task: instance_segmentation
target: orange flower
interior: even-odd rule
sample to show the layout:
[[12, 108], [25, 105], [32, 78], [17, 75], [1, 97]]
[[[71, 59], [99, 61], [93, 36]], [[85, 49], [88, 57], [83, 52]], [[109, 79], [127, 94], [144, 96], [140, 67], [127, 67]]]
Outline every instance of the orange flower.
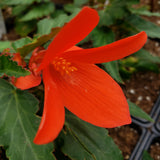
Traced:
[[[21, 89], [23, 90], [31, 88], [37, 86], [41, 83], [41, 71], [37, 72], [34, 71], [36, 70], [38, 66], [37, 67], [40, 58], [40, 61], [42, 56], [43, 58], [43, 56], [45, 52], [44, 48], [42, 47], [38, 47], [33, 51], [32, 56], [29, 63], [29, 69], [31, 73], [30, 75], [24, 77], [20, 77], [18, 78], [12, 77], [11, 80], [12, 84], [16, 86], [16, 87]], [[24, 67], [26, 66], [25, 62], [22, 60], [19, 53], [16, 53], [14, 54], [12, 59], [18, 63], [18, 65], [20, 65]], [[36, 59], [34, 58], [34, 61], [32, 57], [34, 57], [37, 55], [38, 52], [40, 57], [41, 55], [41, 57]]]
[[40, 76], [35, 74], [35, 68], [38, 71], [43, 71], [43, 80], [45, 87], [45, 95], [44, 108], [41, 122], [36, 136], [34, 140], [35, 144], [44, 144], [53, 141], [58, 135], [64, 125], [65, 117], [65, 113], [64, 106], [73, 113], [83, 120], [100, 127], [110, 128], [131, 123], [128, 105], [125, 97], [120, 87], [106, 72], [94, 65], [96, 63], [100, 63], [107, 62], [119, 59], [129, 55], [139, 50], [143, 46], [147, 39], [147, 36], [145, 32], [141, 32], [138, 34], [121, 40], [105, 46], [91, 49], [82, 49], [74, 46], [89, 34], [97, 24], [99, 20], [99, 17], [96, 11], [88, 7], [84, 7], [79, 14], [63, 27], [51, 43], [46, 51], [43, 50], [31, 57], [30, 64], [34, 78], [28, 76], [21, 78], [26, 81], [22, 84], [21, 80], [17, 80], [16, 87], [23, 89], [27, 89], [36, 85], [29, 82], [33, 82], [35, 77]]

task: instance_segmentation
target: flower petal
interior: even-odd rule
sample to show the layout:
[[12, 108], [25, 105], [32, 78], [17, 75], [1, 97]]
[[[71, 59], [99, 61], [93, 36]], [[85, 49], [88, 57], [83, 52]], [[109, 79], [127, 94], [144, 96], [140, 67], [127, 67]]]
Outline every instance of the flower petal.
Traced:
[[65, 112], [64, 107], [61, 100], [60, 95], [54, 82], [51, 78], [48, 72], [47, 67], [44, 71], [43, 78], [45, 86], [45, 98], [43, 114], [41, 122], [36, 136], [34, 140], [34, 143], [39, 144], [44, 144], [48, 143], [52, 141], [56, 138], [63, 127], [65, 119]]
[[62, 96], [65, 106], [72, 112], [80, 118], [84, 120], [97, 126], [103, 127], [110, 128], [131, 123], [131, 120], [129, 112], [129, 108], [125, 97], [121, 89], [117, 83], [105, 72], [96, 66], [91, 64], [85, 65], [81, 64], [75, 66], [78, 70], [66, 75], [61, 76], [59, 72], [54, 70], [53, 67], [50, 71], [56, 82]]
[[12, 60], [17, 62], [17, 64], [23, 67], [27, 66], [26, 65], [25, 61], [23, 60], [22, 59], [20, 55], [20, 53], [14, 53], [13, 56]]
[[32, 74], [31, 74], [29, 75], [28, 75], [24, 77], [20, 77], [16, 79], [13, 79], [15, 80], [11, 82], [18, 88], [23, 90], [31, 88], [37, 86], [41, 83], [41, 76], [36, 76]]
[[41, 47], [37, 47], [33, 52], [29, 62], [29, 69], [36, 75], [40, 75], [41, 73], [41, 71], [37, 71], [37, 69], [41, 63], [46, 52], [46, 50], [45, 50]]
[[29, 68], [32, 69], [32, 64], [35, 63], [37, 67], [38, 69], [38, 67], [42, 61], [46, 52], [46, 50], [42, 47], [37, 47], [37, 49], [36, 47], [32, 53], [32, 55], [29, 62]]
[[137, 51], [142, 48], [145, 43], [147, 39], [147, 36], [145, 32], [143, 31], [138, 34], [129, 37], [104, 46], [96, 48], [88, 49], [77, 50], [69, 51], [65, 52], [62, 56], [70, 61], [76, 61], [86, 63], [100, 63], [112, 61], [120, 59], [125, 57]]
[[93, 29], [98, 24], [99, 18], [97, 11], [88, 7], [84, 7], [77, 16], [73, 18], [70, 22], [65, 25], [57, 35], [49, 46], [46, 53], [41, 65], [40, 66], [38, 70], [40, 70], [43, 68], [53, 60], [56, 55], [63, 52], [76, 44], [85, 38]]

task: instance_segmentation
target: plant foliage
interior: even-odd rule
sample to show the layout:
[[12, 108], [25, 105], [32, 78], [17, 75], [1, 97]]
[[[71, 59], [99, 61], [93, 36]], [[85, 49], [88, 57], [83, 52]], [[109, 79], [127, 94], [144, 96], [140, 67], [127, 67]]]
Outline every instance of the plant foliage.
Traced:
[[12, 61], [10, 56], [1, 55], [0, 58], [0, 76], [6, 75], [11, 76], [17, 77], [29, 75], [30, 73], [30, 72], [24, 69], [20, 66], [17, 65], [17, 62]]
[[16, 89], [14, 87], [4, 80], [0, 79], [0, 111], [1, 109], [0, 116], [0, 145], [3, 146], [7, 147], [7, 157], [10, 157], [11, 159], [20, 160], [24, 159], [25, 160], [31, 159], [34, 160], [44, 160], [47, 156], [47, 160], [55, 160], [54, 156], [50, 153], [53, 151], [53, 145], [51, 144], [40, 146], [36, 145], [33, 143], [33, 139], [36, 133], [36, 131], [40, 121], [40, 118], [35, 115], [35, 114], [38, 109], [37, 104], [38, 106], [38, 102], [34, 97], [34, 96], [27, 92]]
[[58, 144], [62, 152], [66, 155], [72, 159], [77, 160], [87, 159], [88, 160], [99, 160], [104, 159], [113, 160], [111, 159], [122, 160], [123, 158], [121, 152], [118, 148], [114, 143], [111, 137], [108, 136], [108, 133], [106, 129], [94, 126], [88, 123], [81, 120], [72, 114], [68, 112], [67, 113], [65, 126], [66, 130], [62, 132], [57, 141], [62, 143], [58, 143]]

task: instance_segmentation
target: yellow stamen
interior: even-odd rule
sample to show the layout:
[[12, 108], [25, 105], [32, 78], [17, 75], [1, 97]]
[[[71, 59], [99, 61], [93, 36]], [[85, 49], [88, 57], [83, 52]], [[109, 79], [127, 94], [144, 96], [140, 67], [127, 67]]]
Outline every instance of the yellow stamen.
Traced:
[[66, 59], [64, 59], [61, 57], [56, 57], [52, 63], [54, 66], [55, 70], [59, 71], [61, 75], [68, 74], [68, 75], [72, 73], [71, 72], [77, 71], [78, 69], [76, 67], [72, 66], [72, 64], [71, 63], [66, 61]]

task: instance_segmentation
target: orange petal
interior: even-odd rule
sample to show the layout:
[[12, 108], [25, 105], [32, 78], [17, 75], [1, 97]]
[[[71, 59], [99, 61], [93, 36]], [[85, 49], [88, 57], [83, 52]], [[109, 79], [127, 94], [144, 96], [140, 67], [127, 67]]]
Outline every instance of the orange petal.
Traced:
[[20, 77], [14, 80], [16, 81], [12, 83], [14, 84], [17, 88], [18, 88], [23, 90], [31, 88], [37, 86], [41, 83], [41, 77], [40, 76], [36, 76], [32, 74], [28, 75], [24, 77]]
[[138, 34], [129, 37], [104, 46], [96, 48], [88, 49], [76, 50], [65, 52], [62, 56], [70, 61], [76, 61], [86, 63], [100, 63], [112, 61], [120, 59], [125, 57], [137, 51], [142, 48], [145, 43], [147, 39], [147, 36], [145, 32], [143, 31]]
[[29, 62], [29, 69], [36, 75], [40, 75], [41, 73], [41, 71], [37, 71], [38, 68], [43, 59], [44, 56], [46, 52], [46, 50], [45, 50], [41, 47], [37, 47], [33, 52]]
[[109, 128], [115, 127], [131, 123], [131, 119], [130, 117], [128, 104], [124, 95], [121, 89], [117, 83], [105, 72], [96, 66], [91, 64], [85, 65], [74, 65], [78, 70], [66, 75], [61, 76], [59, 72], [54, 70], [53, 67], [50, 71], [56, 82], [62, 96], [64, 104], [68, 109], [76, 115], [83, 120], [93, 124], [97, 126]]
[[74, 51], [84, 49], [77, 46], [74, 46], [70, 48], [65, 52], [72, 51]]
[[85, 38], [95, 27], [98, 24], [99, 18], [97, 11], [88, 7], [84, 7], [77, 16], [73, 18], [70, 22], [65, 25], [57, 35], [49, 46], [46, 53], [42, 63], [39, 68], [38, 70], [40, 70], [43, 68], [52, 61], [56, 55], [63, 52], [76, 44]]
[[46, 50], [42, 47], [38, 47], [35, 49], [34, 50], [32, 53], [32, 55], [29, 62], [29, 68], [32, 69], [32, 64], [35, 63], [37, 67], [38, 69], [38, 67], [42, 61], [46, 52]]
[[14, 53], [13, 56], [12, 60], [17, 62], [18, 65], [25, 67], [26, 65], [25, 61], [23, 60], [22, 59], [20, 55], [20, 53]]
[[39, 144], [45, 144], [50, 142], [54, 140], [58, 135], [62, 128], [64, 124], [65, 118], [65, 113], [61, 98], [56, 86], [56, 85], [50, 76], [47, 69], [44, 70], [43, 78], [45, 86], [45, 98], [43, 114], [41, 122], [36, 136], [34, 140], [34, 143]]

